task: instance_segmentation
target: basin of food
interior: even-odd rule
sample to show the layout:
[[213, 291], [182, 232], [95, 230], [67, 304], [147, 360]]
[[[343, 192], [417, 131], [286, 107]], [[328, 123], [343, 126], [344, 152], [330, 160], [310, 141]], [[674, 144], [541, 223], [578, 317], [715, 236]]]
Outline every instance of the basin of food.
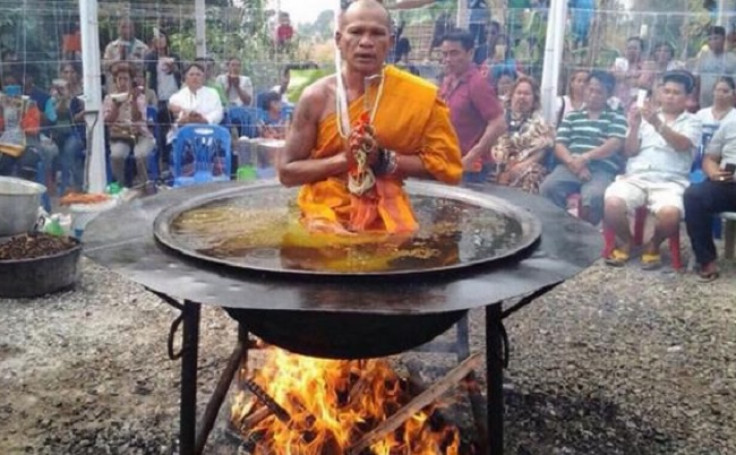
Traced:
[[38, 210], [41, 205], [41, 199], [46, 190], [44, 185], [18, 178], [0, 176], [0, 237], [9, 236], [30, 231], [38, 220]]
[[0, 240], [0, 297], [9, 298], [34, 297], [51, 293], [70, 288], [78, 281], [80, 270], [81, 244], [74, 238], [63, 236], [56, 236], [40, 233], [29, 233], [19, 235], [6, 239]]

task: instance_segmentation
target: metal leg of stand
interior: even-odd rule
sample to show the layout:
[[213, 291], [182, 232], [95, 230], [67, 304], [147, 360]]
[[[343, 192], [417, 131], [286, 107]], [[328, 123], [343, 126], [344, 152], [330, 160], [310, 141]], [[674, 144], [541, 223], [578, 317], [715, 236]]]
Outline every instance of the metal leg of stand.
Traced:
[[206, 407], [201, 426], [196, 435], [195, 453], [200, 454], [204, 453], [204, 449], [208, 438], [213, 428], [223, 402], [231, 385], [232, 381], [242, 362], [246, 354], [248, 346], [248, 331], [241, 325], [239, 325], [238, 334], [238, 341], [229, 359], [225, 369], [221, 375], [214, 391]]
[[[484, 411], [486, 406], [480, 390], [476, 373], [473, 371], [466, 378], [468, 390], [468, 396], [475, 425], [477, 438], [476, 440], [479, 450], [483, 452], [488, 450], [488, 438], [487, 419]], [[468, 315], [466, 314], [456, 325], [457, 338], [456, 351], [459, 364], [470, 356]]]
[[195, 444], [197, 402], [196, 398], [197, 392], [197, 372], [200, 311], [200, 304], [185, 300], [182, 311], [183, 323], [183, 335], [181, 373], [181, 397], [180, 420], [180, 455], [197, 455]]
[[486, 306], [486, 357], [487, 379], [487, 411], [489, 444], [487, 455], [503, 455], [503, 424], [504, 414], [503, 391], [503, 367], [504, 361], [501, 326], [501, 303]]

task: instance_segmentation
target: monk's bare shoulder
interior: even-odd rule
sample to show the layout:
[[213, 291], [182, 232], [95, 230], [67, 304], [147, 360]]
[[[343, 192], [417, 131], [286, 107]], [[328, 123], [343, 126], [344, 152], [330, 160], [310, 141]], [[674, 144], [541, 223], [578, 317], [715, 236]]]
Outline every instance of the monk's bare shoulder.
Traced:
[[334, 112], [335, 75], [329, 75], [319, 79], [304, 90], [299, 101], [299, 105], [312, 122], [320, 123], [326, 116]]

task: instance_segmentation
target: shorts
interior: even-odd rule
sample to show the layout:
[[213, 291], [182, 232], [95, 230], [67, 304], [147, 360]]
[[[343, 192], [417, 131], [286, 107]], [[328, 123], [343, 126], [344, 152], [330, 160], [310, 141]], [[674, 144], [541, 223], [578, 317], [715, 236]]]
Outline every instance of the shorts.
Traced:
[[645, 204], [650, 213], [656, 213], [666, 207], [674, 207], [684, 214], [683, 196], [688, 184], [687, 180], [673, 181], [651, 180], [639, 177], [629, 176], [620, 176], [606, 189], [605, 198], [616, 197], [623, 199], [627, 205], [627, 209], [631, 212]]

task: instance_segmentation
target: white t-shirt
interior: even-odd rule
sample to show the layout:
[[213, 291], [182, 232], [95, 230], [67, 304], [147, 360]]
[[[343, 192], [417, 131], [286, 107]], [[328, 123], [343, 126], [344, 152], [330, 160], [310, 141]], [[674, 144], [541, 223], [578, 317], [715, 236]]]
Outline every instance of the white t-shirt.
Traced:
[[731, 109], [722, 119], [718, 120], [714, 119], [712, 107], [708, 107], [702, 109], [697, 112], [696, 117], [700, 119], [704, 127], [712, 125], [716, 128], [725, 122], [736, 118], [736, 109]]
[[[231, 87], [229, 87], [227, 74], [222, 74], [216, 77], [216, 82], [222, 86], [225, 91], [228, 102], [231, 105], [242, 106], [243, 103], [239, 96], [238, 91]], [[239, 86], [241, 90], [249, 95], [252, 100], [253, 94], [253, 87], [251, 81], [248, 77], [240, 75], [239, 78]]]
[[157, 65], [157, 85], [156, 90], [159, 101], [166, 101], [179, 90], [176, 83], [176, 78], [172, 72], [167, 73], [164, 69], [164, 63], [160, 58]]

